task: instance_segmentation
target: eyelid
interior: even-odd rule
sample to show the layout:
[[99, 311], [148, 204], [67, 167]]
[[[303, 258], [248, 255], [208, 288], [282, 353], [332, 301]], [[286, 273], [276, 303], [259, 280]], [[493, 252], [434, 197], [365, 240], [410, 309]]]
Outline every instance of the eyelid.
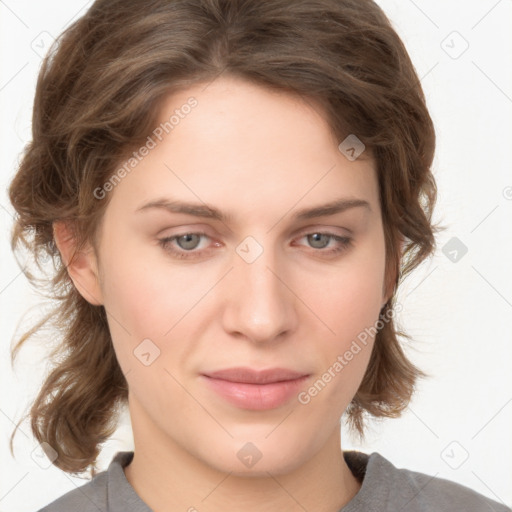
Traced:
[[320, 224], [318, 225], [308, 225], [304, 227], [297, 230], [293, 235], [294, 239], [298, 236], [303, 236], [303, 234], [321, 233], [334, 235], [342, 237], [343, 236], [353, 236], [353, 230], [343, 227], [330, 225]]
[[[316, 229], [304, 229], [299, 235], [294, 237], [293, 241], [315, 234], [325, 235], [339, 244], [337, 247], [328, 249], [324, 248], [318, 248], [310, 247], [309, 252], [325, 257], [334, 257], [345, 252], [353, 245], [353, 237], [341, 235], [326, 229]], [[178, 259], [195, 259], [202, 258], [205, 253], [212, 250], [212, 246], [200, 250], [192, 249], [188, 251], [181, 249], [167, 249], [176, 239], [186, 235], [197, 235], [201, 237], [205, 237], [211, 239], [218, 246], [219, 242], [214, 240], [214, 238], [202, 231], [185, 230], [178, 233], [158, 239], [158, 243], [164, 250], [168, 252], [171, 257]]]
[[172, 258], [179, 260], [192, 259], [201, 257], [205, 252], [211, 250], [211, 246], [205, 249], [199, 250], [193, 250], [189, 251], [181, 250], [174, 248], [168, 248], [175, 240], [181, 237], [189, 234], [203, 236], [208, 238], [212, 238], [208, 234], [200, 231], [186, 231], [164, 237], [158, 239], [158, 245]]
[[[313, 225], [309, 224], [297, 229], [290, 234], [293, 239], [304, 234], [322, 233], [340, 236], [353, 235], [353, 230], [347, 227], [336, 226], [321, 224]], [[175, 233], [167, 235], [163, 238], [177, 237], [189, 234], [200, 234], [208, 237], [212, 239], [216, 237], [208, 231], [214, 231], [208, 224], [200, 223], [198, 224], [188, 224], [175, 227], [169, 227], [159, 230], [156, 236], [161, 236], [161, 233], [168, 232], [169, 230], [180, 229]], [[332, 230], [340, 230], [340, 232], [335, 232]]]
[[[295, 231], [291, 236], [293, 240], [297, 238], [316, 233], [321, 234], [330, 235], [334, 237], [339, 236], [337, 237], [347, 238], [352, 237], [353, 231], [347, 228], [341, 228], [338, 226], [327, 226], [306, 226]], [[216, 237], [208, 233], [208, 229], [204, 229], [203, 227], [197, 227], [197, 225], [192, 225], [188, 226], [180, 227], [180, 231], [162, 237], [161, 239], [166, 239], [177, 238], [189, 234], [201, 235], [210, 239], [214, 240]], [[347, 234], [334, 231], [343, 229]], [[160, 231], [163, 232], [168, 231], [165, 229]]]

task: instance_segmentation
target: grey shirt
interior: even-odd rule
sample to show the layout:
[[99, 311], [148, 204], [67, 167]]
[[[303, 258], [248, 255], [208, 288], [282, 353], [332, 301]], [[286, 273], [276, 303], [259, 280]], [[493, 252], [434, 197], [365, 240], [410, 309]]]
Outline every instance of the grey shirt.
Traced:
[[[468, 488], [456, 483], [405, 469], [398, 469], [385, 458], [375, 452], [370, 455], [355, 451], [344, 451], [344, 457], [353, 474], [363, 483], [360, 490], [348, 504], [338, 512], [425, 512], [429, 511], [442, 512], [446, 511], [483, 512], [511, 512], [511, 509]], [[151, 512], [150, 508], [137, 494], [126, 478], [123, 469], [133, 459], [133, 452], [118, 452], [106, 470], [96, 475], [91, 481], [59, 498], [37, 512]]]

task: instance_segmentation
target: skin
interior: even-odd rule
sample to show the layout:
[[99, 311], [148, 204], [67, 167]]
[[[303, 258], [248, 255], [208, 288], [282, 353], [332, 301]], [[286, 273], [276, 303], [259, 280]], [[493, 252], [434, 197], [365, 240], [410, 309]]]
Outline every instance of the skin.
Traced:
[[[249, 511], [339, 511], [361, 488], [344, 461], [340, 446], [340, 418], [358, 389], [368, 363], [374, 340], [370, 338], [366, 346], [306, 405], [294, 398], [278, 408], [256, 412], [232, 406], [209, 388], [199, 374], [240, 365], [256, 368], [285, 367], [312, 374], [302, 389], [306, 390], [347, 350], [361, 331], [375, 324], [381, 309], [390, 296], [385, 289], [385, 248], [375, 164], [368, 152], [351, 162], [338, 149], [338, 143], [315, 104], [288, 93], [276, 92], [236, 78], [220, 77], [208, 86], [198, 84], [168, 97], [160, 116], [162, 123], [192, 95], [199, 103], [114, 189], [99, 231], [98, 254], [91, 248], [80, 253], [68, 270], [79, 292], [92, 303], [106, 306], [115, 351], [129, 386], [129, 403], [136, 455], [124, 474], [144, 501], [154, 510]], [[211, 205], [233, 216], [225, 222], [155, 208], [137, 211], [142, 204], [164, 198]], [[364, 199], [371, 208], [356, 207], [337, 214], [302, 220], [292, 218], [295, 212], [341, 198]], [[250, 264], [235, 251], [247, 236], [253, 237], [264, 251]], [[147, 367], [133, 353], [144, 339], [150, 339], [161, 354]], [[251, 467], [245, 467], [236, 454], [249, 441], [261, 452], [261, 459]], [[64, 226], [56, 225], [55, 238], [66, 262], [74, 245]], [[179, 245], [177, 240], [162, 247], [161, 238], [203, 231], [207, 236]], [[353, 238], [347, 248], [328, 236], [322, 243], [306, 236], [322, 231]], [[194, 257], [179, 260], [170, 250], [187, 252]], [[325, 251], [341, 248], [335, 255]]]

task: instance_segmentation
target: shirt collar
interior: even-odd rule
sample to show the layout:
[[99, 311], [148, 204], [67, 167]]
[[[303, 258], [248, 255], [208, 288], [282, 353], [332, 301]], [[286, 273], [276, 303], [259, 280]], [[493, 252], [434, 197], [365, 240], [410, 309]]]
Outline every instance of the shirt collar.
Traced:
[[124, 451], [116, 454], [108, 468], [107, 506], [108, 512], [125, 512], [128, 510], [135, 512], [152, 512], [148, 505], [142, 500], [128, 481], [124, 472], [124, 468], [132, 461], [134, 455], [134, 451]]

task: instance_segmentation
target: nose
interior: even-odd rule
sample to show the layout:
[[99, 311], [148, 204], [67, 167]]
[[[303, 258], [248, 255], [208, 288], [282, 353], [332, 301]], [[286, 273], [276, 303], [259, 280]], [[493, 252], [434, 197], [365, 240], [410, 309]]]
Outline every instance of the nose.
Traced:
[[227, 280], [226, 301], [223, 316], [224, 329], [231, 335], [246, 339], [254, 343], [268, 343], [283, 337], [296, 329], [297, 317], [295, 308], [296, 298], [293, 292], [293, 283], [286, 282], [292, 280], [282, 269], [284, 261], [278, 262], [274, 252], [267, 247], [255, 261], [247, 260], [234, 254], [234, 267]]

